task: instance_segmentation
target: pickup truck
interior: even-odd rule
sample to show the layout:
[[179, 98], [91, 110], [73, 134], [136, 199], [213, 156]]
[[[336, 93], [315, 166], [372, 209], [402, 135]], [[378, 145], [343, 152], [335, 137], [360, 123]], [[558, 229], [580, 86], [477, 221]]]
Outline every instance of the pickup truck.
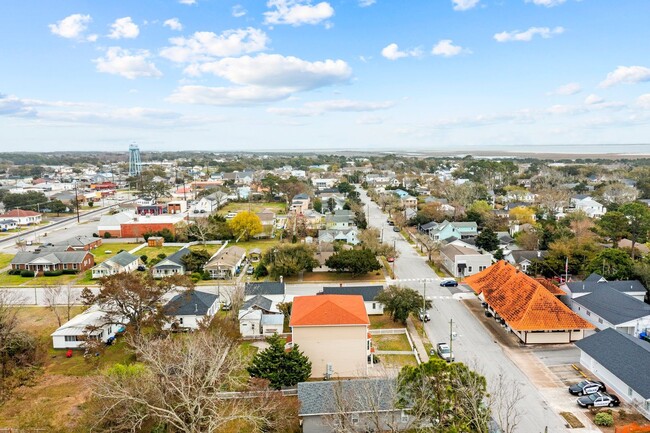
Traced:
[[437, 354], [444, 360], [448, 362], [452, 362], [454, 361], [454, 357], [452, 353], [451, 352], [449, 345], [446, 343], [438, 343], [437, 346]]

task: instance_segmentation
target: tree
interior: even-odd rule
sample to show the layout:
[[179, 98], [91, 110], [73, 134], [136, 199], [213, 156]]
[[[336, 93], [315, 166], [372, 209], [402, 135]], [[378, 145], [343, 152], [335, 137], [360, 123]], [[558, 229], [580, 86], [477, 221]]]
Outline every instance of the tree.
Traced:
[[361, 250], [346, 250], [340, 251], [332, 255], [326, 260], [325, 264], [328, 268], [337, 270], [339, 272], [350, 272], [356, 275], [362, 275], [372, 271], [378, 270], [382, 267], [371, 250], [367, 249], [363, 249]]
[[248, 211], [241, 211], [229, 223], [229, 224], [233, 231], [239, 238], [244, 237], [245, 240], [249, 240], [251, 237], [263, 232], [263, 226], [259, 217], [255, 213]]
[[191, 273], [196, 272], [200, 272], [203, 270], [203, 266], [208, 262], [211, 257], [210, 253], [204, 249], [199, 250], [191, 250], [191, 252], [183, 257], [182, 257], [181, 261], [185, 267], [187, 271]]
[[475, 240], [476, 246], [485, 250], [486, 251], [491, 252], [497, 249], [499, 245], [499, 240], [496, 233], [490, 228], [486, 227], [479, 233]]
[[294, 386], [301, 382], [307, 381], [311, 374], [311, 362], [299, 349], [298, 345], [294, 345], [289, 351], [285, 351], [285, 342], [279, 335], [272, 335], [265, 340], [271, 345], [261, 352], [256, 354], [247, 368], [248, 373], [253, 377], [264, 379], [268, 380], [271, 387], [277, 389]]
[[630, 235], [632, 243], [632, 259], [635, 259], [635, 246], [637, 242], [643, 242], [647, 239], [648, 231], [650, 231], [650, 209], [647, 205], [637, 202], [624, 204], [618, 209], [628, 219], [628, 232]]
[[436, 433], [465, 432], [488, 433], [489, 409], [485, 406], [484, 401], [487, 396], [487, 386], [485, 378], [461, 363], [449, 363], [437, 357], [431, 359], [426, 363], [415, 366], [407, 366], [402, 369], [398, 378], [400, 396], [405, 404], [409, 403], [413, 407], [412, 411], [420, 414], [421, 419], [420, 424], [427, 427], [427, 431]]
[[106, 314], [104, 319], [106, 323], [119, 324], [130, 327], [135, 335], [139, 336], [146, 325], [157, 325], [156, 321], [157, 317], [150, 312], [156, 311], [159, 304], [163, 301], [163, 297], [176, 286], [194, 288], [191, 280], [185, 276], [175, 275], [156, 280], [149, 274], [120, 273], [99, 279], [100, 289], [96, 295], [86, 288], [82, 291], [82, 298], [86, 305], [97, 304], [101, 305]]
[[196, 433], [221, 431], [280, 432], [292, 430], [287, 419], [297, 415], [297, 407], [280, 396], [278, 392], [270, 389], [261, 381], [248, 381], [248, 376], [240, 374], [245, 367], [245, 359], [235, 339], [218, 329], [199, 330], [182, 338], [153, 339], [145, 338], [132, 342], [139, 363], [128, 365], [117, 364], [98, 378], [94, 393], [96, 401], [93, 431], [163, 431], [171, 433]]
[[529, 230], [527, 231], [521, 231], [515, 234], [514, 236], [516, 244], [524, 250], [530, 251], [539, 249], [540, 239], [539, 235], [538, 230]]
[[284, 243], [266, 251], [262, 259], [261, 264], [265, 266], [272, 278], [276, 279], [282, 276], [286, 277], [296, 275], [300, 272], [305, 271], [310, 271], [319, 265], [318, 261], [314, 258], [315, 247], [307, 244], [288, 244]]
[[20, 209], [37, 211], [39, 209], [39, 205], [46, 207], [49, 201], [47, 197], [41, 192], [29, 191], [25, 193], [5, 193], [2, 199], [6, 209], [12, 209], [16, 208]]
[[337, 188], [339, 192], [344, 194], [347, 195], [352, 192], [356, 192], [356, 188], [354, 186], [347, 182], [340, 182]]
[[431, 202], [423, 205], [417, 213], [416, 217], [420, 224], [425, 224], [432, 221], [441, 222], [447, 218], [447, 214], [442, 208], [442, 204], [438, 202]]
[[203, 244], [208, 240], [212, 239], [211, 226], [207, 218], [195, 218], [192, 224], [187, 225], [187, 235], [189, 240], [196, 240]]
[[320, 198], [316, 198], [313, 203], [313, 209], [318, 212], [321, 213], [322, 213], [323, 209], [323, 204], [321, 199]]
[[524, 395], [519, 383], [512, 379], [504, 371], [500, 371], [498, 375], [490, 382], [489, 391], [489, 395], [487, 399], [489, 407], [493, 416], [504, 433], [515, 433], [523, 415], [520, 404]]
[[618, 249], [610, 248], [602, 251], [595, 256], [591, 261], [587, 269], [587, 272], [592, 273], [598, 273], [607, 279], [618, 280], [628, 280], [632, 278], [634, 274], [634, 262], [626, 252]]
[[[375, 299], [378, 302], [384, 305], [385, 311], [389, 312], [393, 321], [405, 324], [410, 314], [418, 314], [420, 310], [425, 304], [423, 296], [418, 293], [413, 289], [391, 285], [386, 289], [379, 293]], [[431, 307], [430, 301], [426, 301], [426, 309]]]
[[534, 210], [526, 207], [519, 206], [514, 208], [509, 211], [509, 216], [510, 220], [518, 224], [534, 224], [534, 217], [535, 213]]
[[429, 262], [436, 262], [439, 257], [439, 254], [442, 247], [443, 246], [441, 241], [432, 239], [429, 235], [421, 233], [417, 233], [416, 238], [420, 243], [421, 247], [423, 247], [427, 250]]
[[596, 223], [596, 229], [599, 235], [612, 240], [614, 249], [618, 247], [618, 242], [628, 234], [628, 221], [626, 217], [623, 213], [616, 211], [607, 211]]
[[369, 228], [360, 231], [358, 238], [364, 248], [372, 251], [375, 256], [394, 257], [398, 256], [394, 247], [386, 242], [382, 243], [380, 237], [380, 230], [376, 228]]

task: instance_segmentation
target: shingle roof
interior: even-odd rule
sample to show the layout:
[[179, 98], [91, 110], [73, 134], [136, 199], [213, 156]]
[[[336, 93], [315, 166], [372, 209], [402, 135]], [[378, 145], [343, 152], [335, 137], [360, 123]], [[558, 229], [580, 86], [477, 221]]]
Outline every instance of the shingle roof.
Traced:
[[624, 293], [637, 292], [645, 292], [645, 288], [642, 283], [637, 280], [630, 280], [608, 281], [598, 274], [593, 273], [583, 281], [572, 282], [566, 283], [572, 293], [590, 293], [607, 286]]
[[621, 324], [636, 319], [650, 315], [650, 305], [647, 304], [625, 293], [618, 291], [613, 288], [605, 286], [587, 295], [581, 296], [573, 299], [573, 302], [582, 306], [611, 323], [615, 325]]
[[650, 375], [645, 373], [650, 362], [650, 343], [620, 332], [612, 328], [608, 328], [587, 337], [575, 343], [580, 349], [638, 393], [645, 399], [650, 399]]
[[298, 397], [301, 406], [299, 416], [330, 414], [338, 413], [341, 409], [337, 407], [336, 401], [342, 399], [346, 402], [346, 412], [351, 413], [368, 412], [374, 410], [386, 411], [395, 410], [396, 384], [395, 379], [356, 379], [354, 380], [339, 380], [315, 382], [304, 382], [298, 383]]
[[182, 258], [191, 253], [191, 251], [187, 248], [182, 248], [164, 259], [152, 267], [159, 269], [164, 269], [163, 265], [164, 266], [169, 266], [173, 264], [179, 266], [183, 266], [182, 262]]
[[369, 325], [369, 320], [366, 311], [362, 296], [358, 295], [320, 295], [316, 296], [299, 296], [294, 298], [293, 302], [290, 326], [316, 326], [339, 325]]
[[272, 304], [272, 300], [261, 295], [257, 295], [252, 298], [246, 301], [241, 308], [241, 310], [246, 310], [250, 309], [254, 307], [258, 307], [260, 309], [267, 311], [271, 311]]
[[257, 283], [246, 283], [244, 293], [246, 296], [263, 295], [285, 295], [285, 284], [278, 282], [259, 282]]
[[39, 216], [42, 214], [40, 213], [29, 210], [15, 209], [14, 209], [12, 210], [1, 215], [0, 214], [0, 218], [13, 218], [20, 217]]
[[369, 302], [373, 301], [380, 292], [383, 291], [383, 286], [379, 285], [375, 285], [371, 286], [347, 286], [341, 287], [337, 286], [327, 287], [323, 287], [322, 294], [327, 295], [362, 295], [364, 302]]
[[78, 247], [83, 247], [91, 244], [97, 241], [97, 238], [93, 238], [88, 236], [81, 235], [77, 236], [64, 240], [65, 241], [55, 243], [55, 245]]
[[234, 266], [246, 255], [246, 251], [244, 248], [237, 246], [231, 246], [233, 247], [228, 247], [223, 250], [218, 254], [212, 258], [210, 260], [203, 268], [206, 269], [222, 266]]
[[10, 264], [26, 264], [34, 262], [42, 263], [51, 263], [55, 264], [62, 263], [81, 263], [89, 252], [86, 251], [44, 251], [40, 252], [20, 252], [15, 255]]
[[524, 260], [532, 261], [535, 260], [541, 260], [547, 255], [547, 251], [527, 250], [512, 250], [511, 253], [516, 263], [520, 263]]
[[164, 314], [172, 316], [191, 315], [203, 316], [207, 314], [210, 307], [215, 303], [218, 298], [217, 295], [205, 292], [194, 290], [190, 290], [177, 295], [168, 302], [163, 308]]
[[126, 266], [139, 259], [139, 257], [135, 255], [129, 253], [125, 251], [123, 251], [106, 260], [107, 262], [111, 262], [119, 265], [123, 267]]
[[564, 330], [577, 329], [594, 329], [592, 325], [573, 312], [545, 288], [542, 284], [519, 271], [513, 266], [502, 260], [479, 273], [468, 277], [464, 280], [477, 294], [482, 293], [486, 301], [508, 324], [512, 329], [520, 331]]

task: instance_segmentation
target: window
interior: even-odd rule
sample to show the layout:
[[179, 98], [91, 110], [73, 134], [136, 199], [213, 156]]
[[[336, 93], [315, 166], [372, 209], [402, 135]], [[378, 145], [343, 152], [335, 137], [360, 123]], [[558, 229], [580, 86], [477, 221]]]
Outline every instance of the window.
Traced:
[[77, 338], [77, 336], [65, 336], [65, 341], [68, 342], [74, 342], [78, 341]]
[[373, 310], [376, 309], [376, 303], [372, 303], [372, 308]]
[[183, 319], [181, 316], [179, 319], [179, 324], [183, 324]]
[[602, 324], [603, 322], [603, 320], [604, 319], [600, 318], [599, 317], [598, 322]]
[[628, 386], [628, 396], [633, 396], [634, 391], [633, 390], [632, 388]]
[[402, 410], [400, 416], [400, 420], [402, 423], [406, 423], [408, 422], [409, 416], [406, 412], [407, 411]]
[[351, 416], [351, 423], [354, 425], [359, 423], [359, 414], [355, 413], [354, 412]]
[[468, 272], [470, 272], [471, 274], [472, 270], [472, 266], [469, 266], [468, 268]]

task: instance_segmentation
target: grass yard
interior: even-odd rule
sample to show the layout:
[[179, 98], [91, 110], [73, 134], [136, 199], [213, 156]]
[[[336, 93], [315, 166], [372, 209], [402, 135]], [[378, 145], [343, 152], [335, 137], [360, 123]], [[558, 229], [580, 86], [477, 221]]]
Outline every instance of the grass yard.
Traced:
[[382, 351], [411, 351], [412, 349], [409, 343], [407, 336], [404, 334], [396, 334], [394, 335], [373, 335], [372, 337], [373, 345], [377, 350]]
[[[121, 250], [130, 251], [142, 243], [104, 243], [96, 249], [91, 250], [91, 252], [95, 258], [95, 263], [100, 263], [108, 258], [117, 254]], [[110, 253], [106, 252], [110, 250]]]
[[10, 265], [10, 263], [14, 256], [13, 254], [0, 253], [0, 269], [4, 269], [6, 267]]
[[379, 358], [384, 367], [389, 368], [401, 368], [405, 366], [418, 366], [417, 361], [414, 355], [378, 355]]
[[231, 202], [222, 207], [218, 212], [224, 215], [231, 212], [246, 211], [250, 210], [255, 213], [261, 212], [265, 209], [269, 209], [273, 211], [277, 214], [286, 214], [286, 204], [282, 202]]
[[385, 279], [381, 272], [372, 272], [362, 275], [354, 275], [349, 273], [329, 272], [305, 272], [301, 281], [298, 276], [295, 276], [285, 278], [286, 282], [325, 282], [384, 282]]
[[427, 262], [430, 268], [436, 272], [436, 274], [440, 277], [445, 278], [449, 277], [449, 275], [443, 271], [440, 267], [431, 262]]
[[27, 286], [26, 287], [54, 285], [62, 285], [71, 283], [78, 278], [78, 275], [68, 275], [52, 276], [48, 277], [44, 276], [38, 277], [22, 277], [19, 275], [10, 275], [6, 272], [0, 274], [0, 286], [9, 287]]
[[389, 315], [384, 314], [384, 315], [369, 315], [370, 323], [370, 329], [381, 329], [402, 328], [407, 327], [400, 322], [394, 322]]
[[249, 252], [255, 248], [259, 248], [262, 252], [262, 254], [268, 250], [274, 247], [280, 243], [279, 239], [261, 239], [257, 240], [253, 239], [248, 241], [241, 241], [236, 243], [233, 241], [229, 242], [228, 246], [238, 246], [244, 248]]
[[221, 247], [223, 245], [219, 244], [206, 244], [204, 245], [199, 244], [190, 246], [191, 251], [205, 250], [209, 252], [211, 256], [212, 255], [218, 251]]
[[163, 246], [161, 247], [145, 247], [139, 250], [135, 254], [138, 256], [146, 255], [150, 259], [156, 258], [159, 254], [164, 253], [167, 257], [171, 255], [181, 248], [177, 246]]

